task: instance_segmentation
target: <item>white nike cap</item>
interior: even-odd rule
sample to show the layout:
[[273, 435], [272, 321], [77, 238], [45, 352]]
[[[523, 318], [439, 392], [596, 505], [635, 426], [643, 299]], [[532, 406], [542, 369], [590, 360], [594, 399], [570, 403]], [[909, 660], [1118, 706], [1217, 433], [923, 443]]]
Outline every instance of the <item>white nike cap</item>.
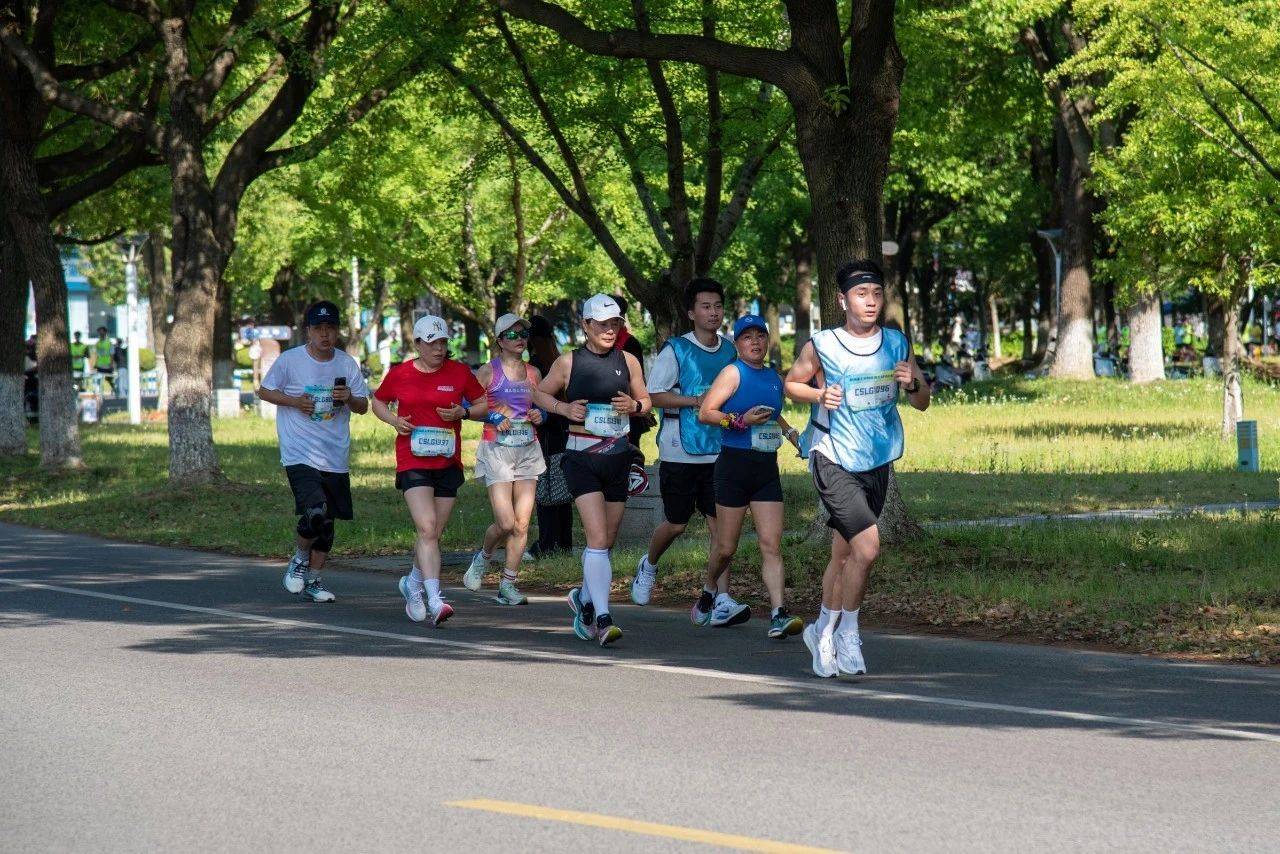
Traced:
[[426, 343], [431, 343], [435, 341], [449, 338], [449, 331], [446, 323], [442, 318], [432, 315], [426, 315], [416, 321], [413, 328], [413, 333], [415, 340], [420, 340]]
[[524, 319], [513, 313], [506, 313], [497, 319], [495, 325], [495, 335], [501, 335], [510, 328], [519, 323], [524, 323], [527, 328], [530, 324]]
[[606, 294], [596, 294], [583, 303], [582, 315], [584, 319], [590, 319], [602, 322], [610, 319], [622, 317], [622, 311], [615, 299]]

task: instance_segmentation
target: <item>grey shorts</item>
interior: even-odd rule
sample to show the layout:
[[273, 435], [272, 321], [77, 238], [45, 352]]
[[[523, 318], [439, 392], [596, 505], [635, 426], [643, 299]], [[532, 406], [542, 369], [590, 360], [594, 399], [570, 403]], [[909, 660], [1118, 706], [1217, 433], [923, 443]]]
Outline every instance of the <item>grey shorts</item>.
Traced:
[[477, 449], [474, 473], [476, 478], [483, 480], [486, 486], [495, 484], [525, 480], [536, 480], [546, 469], [546, 463], [539, 444], [535, 441], [523, 446], [514, 447], [504, 446], [493, 442], [481, 441]]

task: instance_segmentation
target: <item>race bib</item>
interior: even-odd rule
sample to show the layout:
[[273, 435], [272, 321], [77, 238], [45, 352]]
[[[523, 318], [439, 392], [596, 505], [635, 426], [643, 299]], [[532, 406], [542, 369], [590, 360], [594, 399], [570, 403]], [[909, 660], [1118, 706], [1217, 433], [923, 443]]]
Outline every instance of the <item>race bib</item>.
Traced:
[[753, 450], [770, 453], [775, 452], [781, 447], [783, 438], [780, 426], [775, 420], [758, 425], [752, 425], [751, 430], [751, 444]]
[[871, 374], [846, 376], [842, 382], [843, 394], [843, 406], [856, 411], [881, 407], [896, 403], [898, 392], [898, 386], [892, 370]]
[[626, 416], [616, 412], [611, 404], [601, 403], [588, 403], [584, 426], [587, 431], [593, 435], [605, 438], [616, 438], [627, 434], [629, 429], [629, 421]]
[[456, 435], [453, 430], [445, 428], [426, 426], [414, 427], [410, 435], [410, 449], [413, 456], [426, 457], [453, 457], [456, 450]]
[[314, 402], [314, 409], [310, 417], [312, 421], [324, 421], [334, 419], [333, 394], [333, 385], [307, 385], [303, 390]]
[[496, 444], [507, 447], [522, 447], [530, 444], [536, 440], [536, 436], [533, 425], [529, 422], [524, 420], [511, 420], [510, 429], [504, 432], [496, 430]]

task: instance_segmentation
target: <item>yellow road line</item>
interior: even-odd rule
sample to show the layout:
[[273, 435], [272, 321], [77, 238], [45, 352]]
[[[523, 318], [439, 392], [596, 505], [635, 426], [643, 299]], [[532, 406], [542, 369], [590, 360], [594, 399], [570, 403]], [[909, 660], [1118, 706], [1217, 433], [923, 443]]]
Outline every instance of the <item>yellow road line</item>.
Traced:
[[635, 820], [605, 815], [488, 799], [471, 799], [449, 802], [444, 805], [461, 808], [506, 814], [548, 821], [556, 821], [625, 832], [680, 840], [746, 851], [767, 852], [774, 854], [831, 854], [832, 850], [697, 829]]

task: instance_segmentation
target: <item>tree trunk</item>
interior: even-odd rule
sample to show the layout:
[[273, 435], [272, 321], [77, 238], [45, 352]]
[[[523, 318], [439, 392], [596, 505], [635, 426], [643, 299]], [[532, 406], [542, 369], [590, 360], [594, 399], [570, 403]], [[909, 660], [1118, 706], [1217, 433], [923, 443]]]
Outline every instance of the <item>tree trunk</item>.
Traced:
[[917, 278], [917, 284], [921, 309], [919, 326], [921, 337], [921, 350], [932, 358], [932, 346], [935, 340], [937, 318], [934, 309], [934, 286], [938, 273], [935, 259], [930, 258]]
[[1031, 245], [1036, 264], [1038, 309], [1036, 315], [1036, 340], [1033, 360], [1038, 367], [1044, 365], [1050, 343], [1057, 336], [1055, 294], [1055, 262], [1051, 251], [1040, 236], [1032, 235]]
[[9, 229], [7, 217], [0, 213], [0, 456], [21, 455], [26, 453], [27, 447], [24, 409], [25, 325], [29, 283], [17, 244]]
[[1241, 306], [1247, 289], [1251, 261], [1243, 260], [1238, 265], [1238, 276], [1231, 295], [1218, 301], [1222, 304], [1222, 332], [1221, 367], [1223, 379], [1223, 401], [1221, 433], [1223, 439], [1230, 439], [1235, 435], [1237, 423], [1243, 418], [1243, 392], [1240, 379], [1239, 362], [1241, 354], [1240, 327]]
[[162, 229], [152, 229], [143, 248], [143, 259], [147, 274], [153, 349], [155, 354], [158, 383], [158, 412], [168, 412], [168, 391], [165, 352], [169, 329], [169, 315], [171, 307], [173, 288], [165, 249], [167, 237]]
[[1036, 289], [1034, 284], [1029, 284], [1024, 287], [1023, 312], [1023, 340], [1022, 361], [1027, 364], [1033, 363], [1035, 359], [1035, 346], [1036, 317], [1035, 304]]
[[212, 345], [213, 370], [212, 377], [213, 388], [218, 389], [237, 388], [234, 378], [234, 335], [232, 317], [232, 298], [229, 284], [224, 276], [219, 276], [217, 290]]
[[40, 434], [42, 465], [49, 468], [74, 468], [82, 465], [76, 410], [76, 392], [71, 375], [67, 307], [67, 288], [59, 251], [53, 237], [46, 209], [41, 196], [33, 162], [10, 137], [0, 133], [0, 185], [9, 197], [5, 207], [11, 232], [22, 254], [23, 265], [32, 282], [36, 304]]
[[401, 339], [401, 354], [403, 359], [411, 358], [414, 352], [413, 339], [413, 333], [415, 301], [411, 299], [401, 299], [396, 302], [399, 319]]
[[1114, 357], [1119, 353], [1120, 333], [1118, 315], [1115, 305], [1115, 287], [1113, 281], [1107, 280], [1103, 286], [1103, 305], [1107, 344], [1109, 353]]
[[882, 542], [893, 546], [924, 537], [925, 531], [912, 520], [903, 500], [894, 468], [891, 464], [889, 475], [885, 504], [877, 524]]
[[1061, 308], [1056, 349], [1053, 355], [1049, 375], [1056, 378], [1091, 379], [1095, 377], [1093, 362], [1093, 308], [1091, 275], [1093, 256], [1094, 228], [1093, 218], [1094, 200], [1086, 186], [1086, 176], [1068, 144], [1062, 142], [1059, 146], [1062, 183], [1062, 206], [1063, 232], [1060, 249], [1063, 255], [1063, 276], [1061, 286]]
[[1127, 318], [1129, 333], [1128, 367], [1130, 381], [1138, 384], [1165, 379], [1161, 315], [1161, 298], [1159, 292], [1142, 296], [1128, 309]]
[[292, 288], [297, 276], [295, 266], [291, 263], [278, 268], [268, 292], [268, 316], [271, 324], [294, 327], [296, 319], [292, 296]]
[[782, 358], [779, 321], [781, 317], [777, 301], [761, 299], [763, 314], [769, 330], [768, 354], [767, 359], [781, 367], [782, 363]]
[[990, 314], [990, 325], [992, 340], [992, 348], [988, 359], [994, 360], [1002, 357], [1002, 336], [997, 299], [994, 294], [988, 294], [987, 303]]
[[212, 195], [198, 134], [199, 118], [180, 100], [171, 109], [175, 111], [167, 133], [166, 157], [172, 181], [172, 262], [174, 289], [173, 322], [164, 353], [169, 370], [170, 401], [168, 427], [170, 449], [169, 478], [174, 485], [188, 485], [222, 478], [212, 435], [212, 342], [219, 283], [228, 258], [215, 233]]
[[811, 241], [807, 234], [802, 238], [793, 238], [791, 248], [796, 280], [794, 312], [795, 324], [794, 352], [798, 354], [811, 335], [812, 317], [813, 253]]

